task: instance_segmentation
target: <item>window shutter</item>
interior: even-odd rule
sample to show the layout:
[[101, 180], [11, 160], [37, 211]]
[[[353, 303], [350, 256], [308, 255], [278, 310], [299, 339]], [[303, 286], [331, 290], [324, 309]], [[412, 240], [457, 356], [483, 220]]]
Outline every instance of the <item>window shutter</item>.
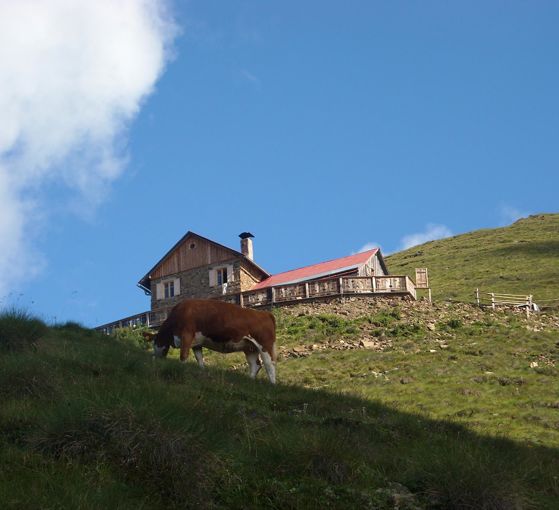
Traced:
[[180, 285], [180, 278], [176, 278], [174, 282], [174, 294], [175, 296], [179, 296], [181, 292]]
[[234, 280], [234, 278], [233, 265], [228, 265], [227, 268], [227, 278], [228, 282], [233, 282]]
[[215, 269], [211, 269], [209, 272], [209, 286], [212, 287], [213, 287], [217, 285], [217, 274]]
[[162, 299], [164, 295], [163, 292], [163, 284], [161, 283], [157, 283], [156, 286], [156, 299]]

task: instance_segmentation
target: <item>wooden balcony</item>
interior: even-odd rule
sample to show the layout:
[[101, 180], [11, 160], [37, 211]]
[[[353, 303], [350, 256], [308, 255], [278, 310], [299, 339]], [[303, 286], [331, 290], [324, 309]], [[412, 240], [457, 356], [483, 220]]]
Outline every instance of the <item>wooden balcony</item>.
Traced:
[[123, 328], [130, 327], [128, 328], [145, 327], [152, 327], [154, 321], [154, 313], [146, 311], [141, 313], [93, 328], [94, 329], [103, 333], [108, 334], [113, 333], [115, 329]]
[[[327, 278], [311, 282], [304, 282], [277, 286], [254, 291], [227, 294], [214, 298], [252, 308], [278, 306], [313, 300], [350, 296], [399, 296], [416, 300], [416, 288], [414, 282], [407, 276], [351, 276]], [[172, 307], [161, 309], [154, 312], [149, 312], [107, 325], [96, 328], [111, 331], [116, 327], [131, 326], [139, 323], [153, 328], [159, 327], [166, 318]]]
[[399, 295], [416, 299], [416, 290], [413, 282], [408, 276], [368, 276], [334, 277], [311, 282], [289, 284], [253, 291], [244, 292], [233, 296], [228, 296], [228, 301], [237, 303], [247, 307], [260, 307], [330, 297], [336, 297], [362, 295]]

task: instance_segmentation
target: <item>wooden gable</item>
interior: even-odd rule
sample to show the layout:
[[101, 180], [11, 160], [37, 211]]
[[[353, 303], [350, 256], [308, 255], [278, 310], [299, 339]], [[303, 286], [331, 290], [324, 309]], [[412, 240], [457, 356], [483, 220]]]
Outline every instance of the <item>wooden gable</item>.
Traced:
[[146, 290], [151, 291], [151, 280], [157, 279], [186, 271], [200, 267], [236, 259], [245, 260], [249, 265], [254, 267], [257, 272], [261, 273], [261, 277], [267, 277], [269, 274], [253, 262], [249, 260], [241, 253], [191, 232], [187, 232], [187, 234], [173, 246], [151, 270], [140, 280], [139, 285]]
[[153, 269], [150, 273], [152, 279], [160, 278], [199, 267], [237, 258], [239, 258], [239, 254], [232, 250], [190, 233], [163, 258]]

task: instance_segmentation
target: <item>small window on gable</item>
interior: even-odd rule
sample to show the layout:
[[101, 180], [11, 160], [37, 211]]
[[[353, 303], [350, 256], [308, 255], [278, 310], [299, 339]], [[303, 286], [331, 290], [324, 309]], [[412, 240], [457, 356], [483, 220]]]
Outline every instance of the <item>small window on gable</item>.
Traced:
[[195, 243], [191, 243], [189, 246], [190, 249], [194, 249], [196, 246], [196, 244]]
[[220, 268], [216, 270], [217, 276], [217, 284], [218, 286], [223, 285], [223, 284], [228, 282], [227, 266], [223, 268]]
[[165, 298], [171, 298], [175, 296], [174, 281], [169, 281], [164, 283], [164, 294]]

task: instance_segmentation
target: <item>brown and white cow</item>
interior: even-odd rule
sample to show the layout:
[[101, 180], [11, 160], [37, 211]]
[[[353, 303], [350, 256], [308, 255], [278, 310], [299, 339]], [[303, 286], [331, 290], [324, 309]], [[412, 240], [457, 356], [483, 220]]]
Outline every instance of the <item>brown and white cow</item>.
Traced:
[[154, 356], [165, 357], [170, 347], [180, 348], [180, 360], [186, 362], [191, 347], [200, 367], [204, 366], [202, 347], [223, 353], [244, 352], [249, 365], [250, 377], [255, 378], [263, 363], [270, 382], [275, 383], [275, 319], [272, 313], [245, 308], [216, 300], [185, 300], [175, 306], [154, 337]]

